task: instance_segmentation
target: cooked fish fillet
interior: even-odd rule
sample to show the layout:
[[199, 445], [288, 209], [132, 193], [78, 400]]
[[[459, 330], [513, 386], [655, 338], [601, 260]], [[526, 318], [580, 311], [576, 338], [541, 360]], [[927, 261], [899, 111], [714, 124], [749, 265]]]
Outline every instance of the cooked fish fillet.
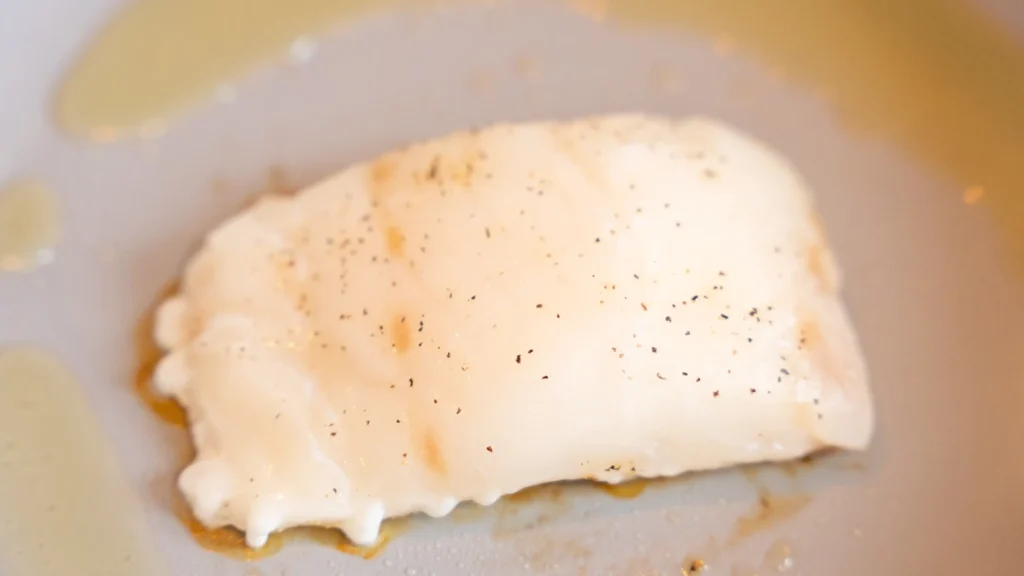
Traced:
[[558, 123], [501, 125], [421, 143], [345, 171], [292, 197], [267, 197], [213, 231], [188, 266], [180, 294], [161, 305], [156, 337], [168, 351], [154, 378], [159, 389], [179, 400], [187, 410], [198, 455], [178, 481], [197, 517], [208, 526], [233, 525], [245, 531], [249, 546], [260, 547], [271, 532], [303, 523], [338, 527], [360, 545], [374, 542], [383, 519], [419, 511], [442, 517], [465, 499], [484, 504], [534, 484], [583, 478], [612, 483], [751, 462], [794, 458], [824, 447], [863, 449], [872, 435], [873, 413], [864, 362], [838, 294], [839, 278], [808, 190], [792, 168], [771, 149], [705, 118], [680, 121], [625, 115]]

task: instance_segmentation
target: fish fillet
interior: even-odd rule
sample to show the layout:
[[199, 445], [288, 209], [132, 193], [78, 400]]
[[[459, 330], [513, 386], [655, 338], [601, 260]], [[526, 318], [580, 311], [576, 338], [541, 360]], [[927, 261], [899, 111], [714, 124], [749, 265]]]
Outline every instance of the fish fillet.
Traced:
[[186, 407], [197, 454], [178, 482], [198, 518], [209, 527], [231, 525], [245, 531], [248, 545], [259, 548], [273, 531], [304, 524], [339, 527], [356, 544], [375, 542], [382, 519], [418, 512], [441, 517], [463, 500], [485, 504], [534, 484], [584, 478], [611, 483], [752, 462], [792, 459], [825, 447], [864, 449], [873, 431], [873, 411], [864, 362], [839, 296], [839, 276], [807, 188], [787, 162], [761, 144], [709, 119], [672, 120], [621, 114], [564, 123], [499, 125], [418, 144], [353, 167], [292, 197], [266, 197], [210, 233], [184, 274], [181, 292], [158, 310], [156, 337], [167, 353], [157, 369], [155, 385]]

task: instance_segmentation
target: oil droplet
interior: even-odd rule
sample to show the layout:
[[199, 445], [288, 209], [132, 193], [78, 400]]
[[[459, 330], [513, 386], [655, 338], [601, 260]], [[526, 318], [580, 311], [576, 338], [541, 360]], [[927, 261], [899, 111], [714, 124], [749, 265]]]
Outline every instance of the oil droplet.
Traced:
[[313, 37], [344, 18], [357, 16], [377, 8], [429, 5], [432, 0], [295, 0], [287, 3], [276, 0], [140, 0], [129, 4], [87, 47], [62, 82], [55, 97], [54, 111], [58, 124], [73, 135], [103, 142], [146, 135], [146, 127], [163, 126], [167, 119], [188, 106], [213, 96], [222, 101], [235, 99], [234, 89], [223, 89], [263, 59], [288, 56], [294, 63], [306, 62], [314, 56], [318, 47]]
[[9, 184], [0, 189], [0, 271], [30, 270], [50, 262], [53, 258], [53, 250], [60, 236], [58, 201], [49, 189], [40, 183], [32, 180], [21, 180]]
[[832, 104], [846, 125], [863, 133], [880, 136], [899, 145], [936, 170], [964, 186], [985, 182], [985, 203], [990, 206], [1018, 264], [1024, 265], [1024, 174], [1018, 160], [1024, 156], [1024, 76], [1024, 53], [1018, 40], [967, 0], [903, 0], [896, 9], [892, 2], [856, 0], [787, 0], [785, 11], [774, 2], [727, 0], [682, 2], [677, 0], [567, 0], [585, 15], [621, 24], [676, 28], [704, 35], [720, 52], [759, 59], [773, 75], [816, 92]]
[[792, 545], [786, 541], [780, 540], [771, 544], [765, 553], [762, 565], [763, 570], [781, 573], [791, 571], [795, 566], [795, 562]]
[[114, 452], [73, 376], [55, 359], [43, 351], [30, 348], [0, 349], [0, 517], [8, 521], [0, 525], [0, 540], [22, 552], [9, 558], [13, 576], [63, 576], [69, 574], [96, 576], [163, 575], [167, 573], [147, 530], [141, 503], [120, 469]]

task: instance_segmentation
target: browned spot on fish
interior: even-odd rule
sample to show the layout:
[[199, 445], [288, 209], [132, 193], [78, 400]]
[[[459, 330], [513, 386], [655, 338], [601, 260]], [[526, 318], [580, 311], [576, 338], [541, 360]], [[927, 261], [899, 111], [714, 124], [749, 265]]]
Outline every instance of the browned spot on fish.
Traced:
[[463, 186], [469, 186], [476, 167], [473, 159], [469, 158], [454, 161], [449, 164], [446, 175], [450, 182]]
[[827, 238], [826, 228], [823, 220], [818, 212], [812, 209], [809, 215], [809, 219], [819, 242]]
[[[833, 345], [826, 337], [823, 331], [818, 317], [805, 311], [799, 312], [797, 329], [795, 337], [797, 341], [797, 348], [807, 354], [811, 364], [821, 377], [833, 382], [843, 388], [847, 379], [845, 358], [841, 356], [842, 349]], [[812, 409], [808, 411], [816, 420], [817, 410]]]
[[422, 450], [427, 467], [430, 471], [439, 476], [446, 476], [448, 471], [446, 462], [438, 444], [436, 436], [433, 430], [427, 430], [423, 437], [422, 444]]
[[824, 246], [820, 244], [814, 244], [807, 249], [805, 265], [811, 274], [818, 282], [820, 288], [827, 293], [834, 293], [836, 289], [835, 283], [834, 272], [831, 268], [831, 264], [828, 260], [827, 252]]
[[450, 143], [449, 152], [442, 156], [435, 156], [431, 161], [425, 173], [426, 180], [437, 182], [443, 185], [455, 185], [466, 188], [470, 187], [478, 173], [484, 172], [483, 167], [486, 163], [487, 156], [481, 149], [479, 133], [475, 132], [468, 132], [455, 135]]
[[798, 327], [798, 349], [805, 350], [813, 350], [821, 343], [822, 337], [819, 325], [816, 318], [802, 317], [799, 322]]
[[823, 221], [818, 213], [812, 210], [808, 216], [814, 231], [813, 238], [809, 244], [805, 258], [805, 264], [809, 272], [816, 278], [821, 289], [828, 293], [835, 293], [838, 287], [838, 273], [829, 255], [826, 229]]
[[403, 353], [409, 350], [411, 345], [411, 338], [409, 325], [409, 321], [403, 316], [399, 315], [395, 315], [392, 319], [391, 323], [392, 347], [399, 353]]
[[179, 282], [175, 280], [163, 287], [137, 324], [134, 331], [137, 364], [135, 369], [134, 388], [137, 395], [150, 411], [163, 421], [176, 426], [184, 427], [188, 423], [184, 409], [174, 400], [159, 393], [153, 388], [152, 379], [156, 366], [163, 356], [163, 352], [157, 344], [154, 337], [155, 319], [157, 310], [162, 303], [179, 292], [180, 288]]
[[391, 193], [394, 188], [394, 178], [396, 170], [396, 166], [394, 160], [389, 156], [385, 156], [375, 161], [371, 166], [369, 170], [369, 189], [372, 205], [379, 208]]
[[729, 540], [731, 544], [757, 533], [766, 530], [795, 516], [809, 504], [811, 500], [810, 496], [801, 494], [791, 495], [777, 495], [770, 493], [766, 488], [761, 488], [756, 506], [752, 512], [737, 519], [733, 532]]
[[375, 186], [383, 186], [389, 184], [394, 174], [395, 170], [394, 161], [389, 157], [383, 157], [376, 160], [372, 165], [370, 169], [371, 180], [371, 184]]
[[404, 253], [405, 238], [400, 229], [396, 226], [389, 226], [386, 230], [385, 234], [386, 240], [386, 244], [389, 255], [398, 258], [402, 257]]

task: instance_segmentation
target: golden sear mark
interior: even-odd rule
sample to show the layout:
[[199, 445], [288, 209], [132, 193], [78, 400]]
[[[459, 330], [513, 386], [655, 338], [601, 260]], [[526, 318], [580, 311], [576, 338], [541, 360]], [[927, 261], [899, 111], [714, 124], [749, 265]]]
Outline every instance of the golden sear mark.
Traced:
[[378, 207], [390, 194], [396, 170], [395, 161], [389, 156], [385, 156], [376, 160], [369, 168], [369, 186], [370, 196], [374, 206]]
[[817, 211], [811, 210], [808, 216], [814, 232], [809, 241], [805, 257], [805, 267], [818, 282], [819, 287], [828, 294], [837, 292], [839, 282], [837, 268], [832, 260], [828, 249], [827, 232], [823, 221]]
[[397, 258], [401, 258], [404, 254], [405, 237], [397, 226], [390, 226], [386, 229], [385, 236], [387, 249], [390, 256]]
[[475, 163], [471, 160], [453, 162], [448, 170], [447, 174], [450, 181], [456, 184], [467, 187], [470, 185], [475, 169]]
[[448, 471], [447, 464], [438, 444], [436, 436], [433, 431], [428, 429], [423, 436], [421, 449], [428, 469], [435, 474], [439, 476], [446, 476]]
[[392, 320], [391, 324], [392, 344], [393, 349], [399, 353], [404, 353], [408, 351], [411, 345], [411, 337], [409, 325], [405, 316], [395, 315]]
[[807, 250], [805, 258], [805, 265], [810, 274], [816, 279], [820, 288], [827, 293], [834, 293], [837, 288], [834, 270], [830, 261], [825, 247], [820, 244], [813, 244]]
[[804, 312], [800, 314], [797, 327], [797, 348], [807, 354], [813, 368], [824, 378], [828, 381], [837, 383], [840, 387], [844, 387], [844, 382], [849, 376], [845, 373], [847, 359], [837, 354], [841, 349], [830, 344], [821, 328], [819, 319], [813, 315], [808, 315]]
[[465, 188], [470, 188], [476, 175], [484, 173], [483, 167], [486, 163], [488, 158], [481, 146], [479, 131], [470, 131], [452, 135], [449, 142], [450, 146], [441, 154], [434, 155], [422, 170], [414, 175], [415, 182], [419, 184], [428, 182], [441, 186], [443, 196], [453, 185]]
[[134, 331], [137, 362], [134, 385], [136, 393], [149, 410], [164, 422], [181, 427], [188, 425], [185, 410], [174, 400], [160, 394], [153, 388], [152, 379], [156, 367], [164, 353], [157, 344], [154, 337], [155, 319], [157, 310], [162, 303], [179, 293], [181, 284], [176, 280], [167, 284], [160, 292], [138, 323]]
[[817, 319], [804, 317], [799, 320], [798, 329], [798, 349], [808, 351], [816, 349], [822, 341], [822, 334]]

